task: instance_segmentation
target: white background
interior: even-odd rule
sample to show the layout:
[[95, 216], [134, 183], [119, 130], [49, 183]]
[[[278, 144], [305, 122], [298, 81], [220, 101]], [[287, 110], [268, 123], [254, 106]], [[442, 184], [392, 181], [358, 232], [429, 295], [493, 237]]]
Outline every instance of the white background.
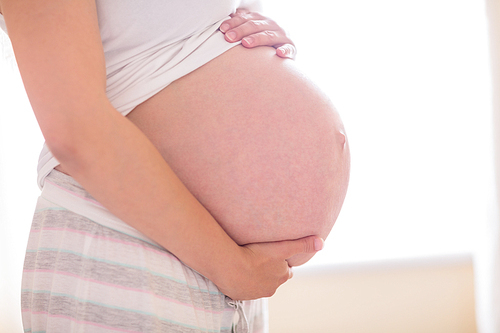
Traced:
[[490, 77], [486, 15], [483, 2], [475, 0], [430, 0], [410, 1], [391, 0], [309, 1], [306, 7], [302, 1], [275, 0], [267, 3], [267, 12], [288, 27], [299, 48], [297, 62], [330, 96], [343, 118], [350, 142], [352, 158], [351, 182], [343, 210], [327, 242], [325, 250], [314, 258], [314, 264], [338, 263], [462, 254], [474, 252], [476, 231], [483, 225], [491, 194], [492, 170]]
[[[481, 0], [385, 0], [313, 1], [265, 0], [267, 14], [289, 29], [299, 49], [297, 62], [330, 96], [343, 118], [350, 142], [352, 158], [351, 183], [343, 210], [322, 252], [315, 257], [310, 265], [334, 264], [473, 253], [475, 246], [475, 235], [484, 222], [487, 203], [490, 199], [489, 186], [492, 181], [490, 81], [485, 11]], [[0, 324], [19, 325], [19, 293], [23, 256], [32, 214], [38, 192], [36, 185], [36, 161], [43, 141], [23, 91], [21, 83], [8, 59], [9, 53], [3, 47], [0, 63]]]

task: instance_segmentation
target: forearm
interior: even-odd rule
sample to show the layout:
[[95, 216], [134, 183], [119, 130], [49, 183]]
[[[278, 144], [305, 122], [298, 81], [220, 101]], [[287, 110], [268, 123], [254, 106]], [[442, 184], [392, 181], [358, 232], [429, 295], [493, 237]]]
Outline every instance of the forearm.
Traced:
[[106, 97], [106, 70], [94, 0], [71, 1], [57, 0], [44, 1], [22, 0], [0, 0], [3, 13], [27, 93], [47, 144], [64, 169], [74, 177], [91, 194], [116, 216], [168, 249], [184, 262], [210, 279], [225, 293], [233, 298], [248, 299], [271, 295], [289, 276], [288, 258], [298, 253], [317, 251], [321, 240], [311, 237], [295, 241], [238, 246], [224, 231], [207, 211], [182, 184], [150, 141], [132, 123], [113, 108]]
[[220, 272], [228, 272], [227, 264], [237, 265], [240, 250], [202, 205], [196, 200], [175, 175], [153, 145], [149, 141], [135, 126], [109, 106], [104, 110], [89, 110], [89, 115], [67, 130], [73, 135], [63, 144], [49, 144], [54, 154], [64, 168], [98, 200], [115, 215], [169, 250], [190, 266], [218, 284]]
[[[49, 147], [62, 166], [98, 200], [114, 214], [172, 252], [187, 264], [217, 283], [219, 279], [213, 272], [224, 270], [226, 261], [237, 260], [239, 248], [182, 184], [147, 138], [132, 124], [112, 107], [106, 96], [106, 71], [94, 1], [88, 0], [73, 2], [54, 0], [42, 3], [29, 0], [0, 0], [24, 84], [43, 134]], [[222, 251], [232, 254], [228, 257], [216, 255]]]
[[[239, 247], [226, 233], [208, 212], [194, 197], [177, 177], [153, 145], [129, 120], [122, 116], [110, 106], [104, 110], [94, 109], [89, 110], [90, 115], [82, 118], [67, 130], [73, 134], [67, 143], [48, 145], [54, 147], [53, 152], [65, 169], [99, 201], [118, 217], [160, 244], [174, 254], [187, 265], [204, 275], [218, 286], [221, 292], [235, 299], [253, 299], [272, 296], [279, 285], [285, 282], [290, 276], [289, 265], [286, 260], [299, 253], [314, 253], [322, 248], [322, 240], [312, 236], [297, 240], [254, 244]], [[92, 114], [97, 117], [92, 119]]]

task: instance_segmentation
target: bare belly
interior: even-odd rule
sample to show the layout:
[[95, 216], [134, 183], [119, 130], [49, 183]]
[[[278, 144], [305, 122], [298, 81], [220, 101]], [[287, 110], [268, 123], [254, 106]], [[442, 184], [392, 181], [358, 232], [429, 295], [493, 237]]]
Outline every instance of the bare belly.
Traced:
[[133, 110], [128, 116], [150, 139], [182, 181], [238, 244], [299, 238], [314, 234], [326, 238], [336, 220], [346, 193], [349, 170], [349, 153], [341, 120], [328, 99], [294, 67], [293, 61], [280, 59], [272, 48], [262, 47], [250, 50], [237, 46], [188, 75], [178, 80]]

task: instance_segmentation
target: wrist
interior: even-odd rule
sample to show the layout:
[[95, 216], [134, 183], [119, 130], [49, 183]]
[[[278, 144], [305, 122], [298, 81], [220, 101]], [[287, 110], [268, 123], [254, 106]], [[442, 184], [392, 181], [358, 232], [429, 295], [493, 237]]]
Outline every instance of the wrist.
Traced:
[[244, 278], [248, 275], [250, 264], [247, 249], [234, 243], [234, 248], [233, 248], [225, 253], [221, 253], [215, 261], [211, 262], [210, 267], [210, 276], [207, 276], [211, 281], [215, 283], [221, 292], [234, 299], [238, 299], [239, 297], [238, 293], [244, 286]]

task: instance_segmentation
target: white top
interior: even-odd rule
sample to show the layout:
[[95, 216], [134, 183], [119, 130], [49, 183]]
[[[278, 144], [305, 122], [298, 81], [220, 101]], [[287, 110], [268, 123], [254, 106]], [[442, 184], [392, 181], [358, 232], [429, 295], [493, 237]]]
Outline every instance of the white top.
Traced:
[[[223, 35], [218, 29], [222, 21], [226, 20], [230, 14], [240, 7], [255, 11], [260, 9], [258, 0], [150, 0], [146, 1], [134, 0], [96, 0], [98, 20], [106, 63], [107, 79], [107, 96], [114, 107], [125, 116], [137, 106], [160, 91], [172, 82], [198, 68], [239, 43], [226, 43]], [[45, 144], [38, 162], [38, 186], [42, 188], [46, 175], [59, 164]], [[0, 28], [7, 32], [3, 16], [0, 14]]]

